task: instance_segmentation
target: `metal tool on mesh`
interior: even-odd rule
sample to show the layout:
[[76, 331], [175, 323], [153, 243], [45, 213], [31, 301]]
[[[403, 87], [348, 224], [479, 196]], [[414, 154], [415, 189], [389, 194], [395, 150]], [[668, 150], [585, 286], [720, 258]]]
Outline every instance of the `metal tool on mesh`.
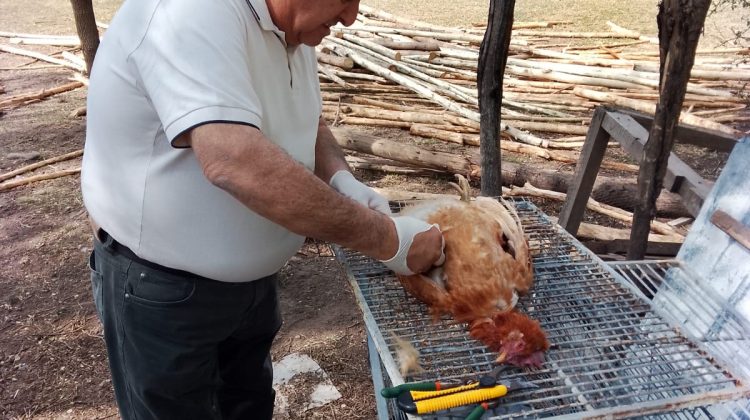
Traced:
[[469, 415], [468, 419], [478, 419], [486, 410], [495, 405], [495, 400], [504, 396], [509, 392], [530, 388], [538, 387], [530, 382], [517, 379], [502, 382], [498, 378], [504, 368], [500, 367], [495, 369], [490, 373], [481, 377], [479, 381], [463, 385], [453, 384], [447, 385], [440, 382], [424, 382], [400, 385], [396, 387], [386, 388], [381, 391], [381, 395], [388, 398], [397, 398], [397, 404], [400, 409], [411, 414], [426, 414], [463, 406], [480, 403]]

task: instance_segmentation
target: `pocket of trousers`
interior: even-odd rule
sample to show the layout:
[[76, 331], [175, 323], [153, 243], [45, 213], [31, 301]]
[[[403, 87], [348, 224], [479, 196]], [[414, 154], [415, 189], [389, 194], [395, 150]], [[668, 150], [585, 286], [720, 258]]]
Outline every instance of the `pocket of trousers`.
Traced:
[[132, 264], [128, 272], [125, 288], [126, 294], [126, 298], [132, 301], [152, 306], [162, 306], [175, 305], [189, 301], [195, 292], [197, 280], [166, 273], [138, 264]]
[[89, 257], [88, 265], [91, 272], [91, 277], [92, 293], [96, 311], [101, 323], [103, 320], [103, 310], [102, 306], [103, 302], [103, 292], [102, 287], [103, 275], [97, 270], [95, 251], [92, 251]]

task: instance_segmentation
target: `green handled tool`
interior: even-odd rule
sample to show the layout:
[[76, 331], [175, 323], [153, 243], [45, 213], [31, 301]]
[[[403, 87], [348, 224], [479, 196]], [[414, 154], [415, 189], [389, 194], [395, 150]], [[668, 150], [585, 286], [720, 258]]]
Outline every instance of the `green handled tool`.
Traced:
[[407, 391], [413, 391], [417, 392], [422, 391], [439, 391], [453, 388], [461, 385], [460, 383], [447, 381], [430, 381], [432, 382], [427, 382], [405, 383], [397, 386], [385, 388], [381, 389], [381, 395], [385, 398], [395, 398]]
[[486, 411], [498, 404], [494, 403], [482, 402], [467, 416], [465, 420], [479, 420]]

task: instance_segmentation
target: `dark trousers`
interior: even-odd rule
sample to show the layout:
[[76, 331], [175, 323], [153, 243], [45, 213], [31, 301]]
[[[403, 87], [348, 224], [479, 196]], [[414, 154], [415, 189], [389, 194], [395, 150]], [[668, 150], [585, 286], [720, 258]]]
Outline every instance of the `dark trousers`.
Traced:
[[125, 254], [117, 243], [104, 233], [101, 242], [96, 240], [90, 260], [94, 301], [103, 326], [115, 394], [123, 420], [168, 419], [271, 419], [275, 394], [272, 388], [272, 366], [269, 352], [273, 338], [281, 326], [275, 275], [247, 283], [225, 283], [167, 269]]

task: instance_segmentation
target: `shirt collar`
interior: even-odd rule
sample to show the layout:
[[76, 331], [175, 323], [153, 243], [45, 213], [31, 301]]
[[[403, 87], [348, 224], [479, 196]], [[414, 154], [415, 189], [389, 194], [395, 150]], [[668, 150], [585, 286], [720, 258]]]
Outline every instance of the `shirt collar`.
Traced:
[[279, 29], [273, 22], [265, 0], [246, 0], [252, 14], [259, 23], [262, 30], [266, 31], [270, 31], [276, 34], [283, 42], [285, 39], [285, 32]]

